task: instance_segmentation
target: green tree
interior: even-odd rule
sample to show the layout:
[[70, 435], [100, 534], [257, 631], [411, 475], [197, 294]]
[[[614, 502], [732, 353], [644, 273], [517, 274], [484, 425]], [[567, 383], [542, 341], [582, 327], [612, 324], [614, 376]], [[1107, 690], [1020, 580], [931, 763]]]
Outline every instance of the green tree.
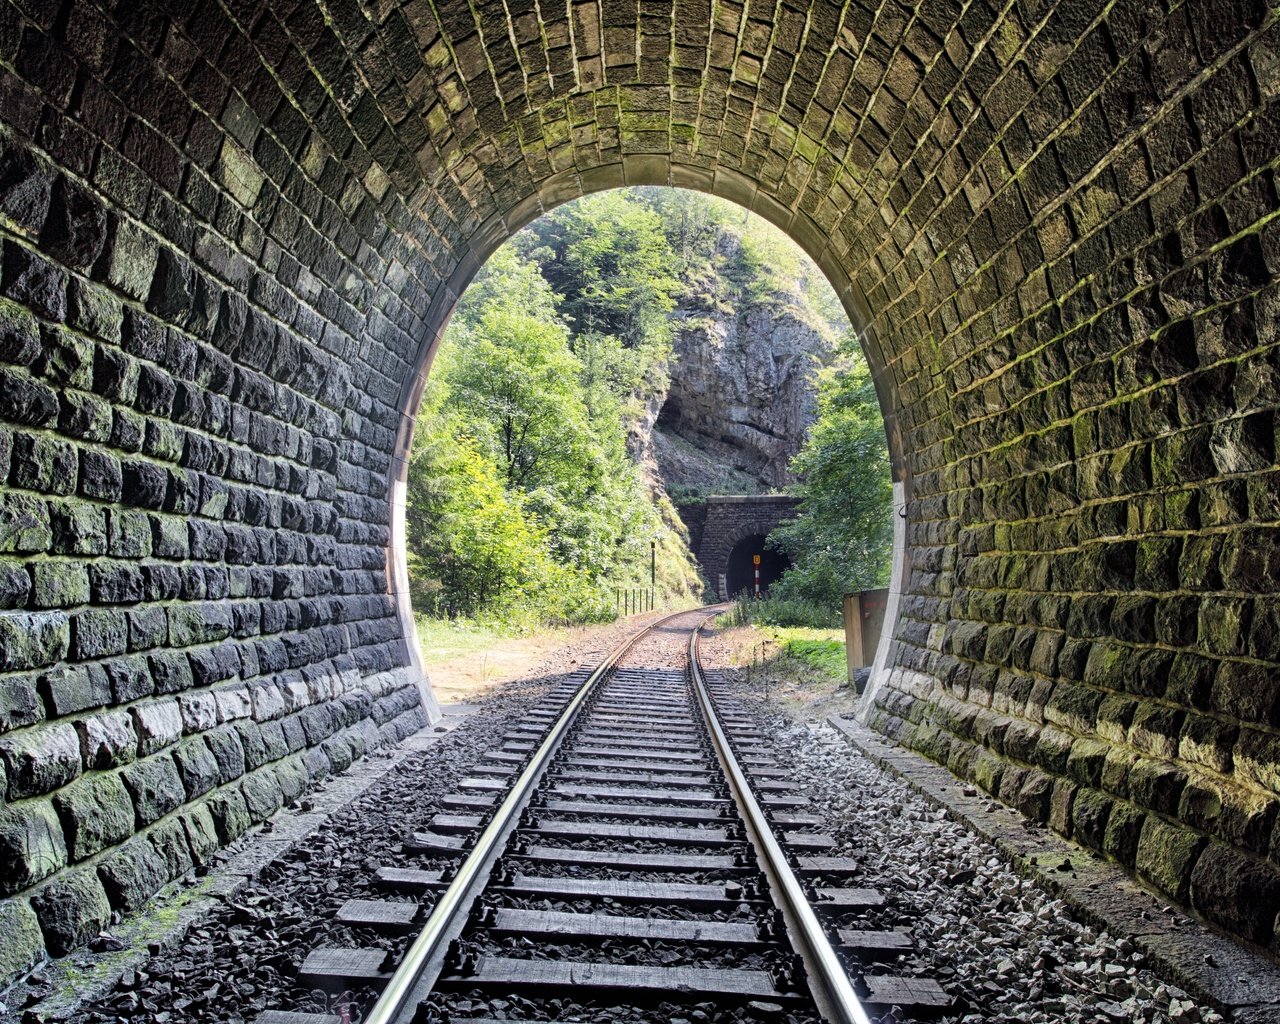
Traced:
[[771, 533], [770, 543], [790, 555], [794, 565], [772, 589], [778, 599], [796, 598], [836, 606], [845, 592], [881, 587], [887, 584], [892, 552], [892, 483], [887, 443], [873, 380], [851, 334], [843, 341], [841, 361], [819, 374], [818, 415], [805, 444], [791, 465], [803, 481], [797, 489], [801, 499], [799, 517]]
[[649, 538], [661, 542], [671, 590], [687, 590], [693, 577], [686, 549], [663, 523], [627, 449], [616, 340], [597, 337], [576, 356], [557, 296], [534, 262], [509, 245], [500, 249], [467, 292], [441, 345], [420, 409], [409, 477], [409, 539], [414, 597], [421, 608], [512, 617], [526, 612], [537, 618], [595, 619], [611, 610], [610, 583], [636, 583], [642, 548], [646, 570]]

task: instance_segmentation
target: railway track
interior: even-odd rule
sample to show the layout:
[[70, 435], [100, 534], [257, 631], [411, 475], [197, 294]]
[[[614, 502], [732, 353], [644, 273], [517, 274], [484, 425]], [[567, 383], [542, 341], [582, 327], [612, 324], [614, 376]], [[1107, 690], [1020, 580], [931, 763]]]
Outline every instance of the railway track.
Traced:
[[316, 948], [298, 972], [300, 984], [328, 989], [381, 988], [376, 1004], [333, 1016], [268, 1010], [258, 1024], [408, 1024], [555, 1020], [716, 1022], [754, 1020], [863, 1024], [896, 1006], [906, 1019], [935, 1016], [951, 1003], [934, 981], [896, 975], [875, 965], [911, 950], [907, 931], [859, 926], [866, 914], [883, 918], [882, 894], [857, 885], [858, 861], [831, 854], [832, 841], [757, 727], [705, 679], [697, 659], [698, 632], [711, 613], [701, 610], [671, 615], [634, 635], [591, 673], [579, 673], [544, 698], [475, 765], [424, 831], [404, 837], [415, 867], [380, 867], [375, 881], [384, 898], [349, 900], [337, 914], [353, 936], [371, 940], [364, 948]]

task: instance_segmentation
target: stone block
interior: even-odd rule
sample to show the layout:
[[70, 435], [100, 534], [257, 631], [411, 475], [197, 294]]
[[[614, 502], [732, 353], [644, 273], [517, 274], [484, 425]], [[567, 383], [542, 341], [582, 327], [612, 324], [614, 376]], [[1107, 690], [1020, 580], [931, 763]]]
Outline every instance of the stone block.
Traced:
[[1130, 870], [1135, 866], [1140, 839], [1147, 816], [1145, 812], [1125, 802], [1114, 801], [1106, 825], [1103, 842], [1103, 849], [1106, 854]]
[[1217, 661], [1194, 654], [1180, 652], [1171, 663], [1166, 695], [1167, 699], [1184, 707], [1206, 711], [1210, 705], [1210, 697], [1218, 667]]
[[53, 536], [49, 508], [45, 502], [33, 496], [14, 492], [0, 493], [0, 552], [34, 553], [47, 551], [53, 543]]
[[26, 973], [45, 958], [44, 938], [36, 915], [27, 901], [20, 899], [0, 900], [0, 935], [4, 935], [4, 942], [0, 943], [0, 990], [4, 989]]
[[216, 702], [212, 694], [204, 691], [190, 693], [184, 693], [178, 697], [179, 706], [185, 732], [189, 734], [203, 732], [213, 728], [217, 723]]
[[226, 605], [209, 602], [193, 602], [174, 606], [170, 611], [170, 629], [169, 642], [174, 647], [186, 647], [223, 640], [230, 636], [233, 626], [232, 613]]
[[163, 468], [152, 463], [132, 459], [122, 461], [122, 499], [125, 504], [158, 511], [163, 507], [168, 488], [168, 476]]
[[252, 717], [257, 723], [282, 716], [285, 712], [285, 700], [278, 687], [270, 683], [250, 687], [249, 691], [252, 708]]
[[0, 158], [0, 210], [20, 228], [34, 236], [40, 232], [48, 215], [53, 188], [54, 172], [46, 162], [39, 160], [29, 151], [16, 147], [8, 147]]
[[70, 389], [89, 392], [93, 386], [94, 344], [89, 340], [63, 328], [45, 328], [42, 332], [42, 353], [37, 368], [43, 380], [59, 390]]
[[1046, 822], [1049, 816], [1050, 802], [1053, 789], [1053, 779], [1036, 769], [1027, 769], [1024, 775], [1022, 783], [1017, 792], [1015, 806], [1026, 816], [1041, 823]]
[[[167, 610], [163, 607], [149, 606], [130, 610], [127, 614], [129, 639], [128, 644], [130, 652], [150, 650], [163, 644], [168, 636], [168, 621]], [[155, 677], [154, 663], [149, 661], [157, 690], [161, 692], [172, 692], [161, 685], [161, 680]]]
[[1162, 705], [1143, 703], [1136, 708], [1130, 727], [1128, 737], [1129, 744], [1139, 751], [1157, 758], [1171, 759], [1176, 756], [1185, 712]]
[[141, 570], [136, 566], [125, 562], [97, 561], [89, 569], [89, 576], [94, 604], [135, 604], [142, 601], [145, 595], [144, 580]]
[[91, 608], [76, 613], [72, 620], [73, 628], [73, 656], [78, 660], [89, 660], [126, 653], [128, 645], [128, 621], [126, 613], [122, 609], [108, 608]]
[[194, 681], [188, 658], [181, 652], [162, 651], [151, 654], [147, 660], [157, 693], [176, 693], [190, 689]]
[[281, 808], [283, 800], [279, 783], [275, 772], [269, 768], [251, 773], [241, 781], [240, 786], [250, 818], [255, 824], [269, 817]]
[[97, 865], [98, 877], [112, 907], [122, 912], [131, 913], [145, 908], [153, 895], [170, 880], [167, 863], [146, 838], [139, 837], [129, 841], [103, 858]]
[[286, 803], [291, 803], [301, 797], [307, 790], [309, 782], [306, 770], [299, 757], [289, 757], [274, 764], [273, 767], [282, 796]]
[[17, 487], [50, 495], [69, 495], [75, 493], [78, 477], [78, 456], [75, 447], [69, 442], [49, 434], [35, 435], [24, 432], [14, 432], [11, 456], [10, 483]]
[[88, 603], [90, 596], [89, 572], [82, 563], [61, 559], [51, 559], [31, 563], [31, 602], [37, 608], [56, 608], [69, 607]]
[[1073, 783], [1061, 778], [1054, 779], [1049, 804], [1049, 811], [1047, 820], [1049, 827], [1060, 834], [1068, 837], [1072, 835], [1073, 820], [1072, 813], [1073, 807], [1079, 787]]
[[123, 704], [150, 695], [154, 692], [154, 683], [150, 676], [148, 659], [139, 655], [131, 655], [126, 657], [116, 658], [102, 663], [111, 681], [113, 697], [116, 702]]
[[217, 829], [211, 812], [206, 802], [198, 802], [183, 811], [179, 816], [183, 826], [194, 862], [198, 864], [207, 863], [219, 848]]
[[251, 720], [241, 720], [234, 724], [244, 750], [247, 768], [251, 772], [266, 763], [269, 759], [267, 747], [262, 735], [261, 727]]
[[1170, 762], [1140, 758], [1129, 769], [1127, 797], [1136, 804], [1172, 817], [1176, 816], [1179, 800], [1187, 778], [1185, 769]]
[[80, 739], [84, 764], [91, 770], [103, 770], [118, 767], [137, 759], [138, 740], [130, 713], [125, 710], [108, 710], [101, 713], [79, 719], [75, 723]]
[[244, 775], [246, 768], [245, 754], [239, 735], [232, 726], [226, 725], [206, 732], [202, 738], [209, 748], [218, 766], [220, 784], [227, 784]]
[[1077, 792], [1071, 808], [1072, 826], [1072, 836], [1078, 842], [1091, 849], [1101, 851], [1105, 850], [1105, 839], [1108, 822], [1114, 801], [1104, 793], [1094, 789], [1080, 788]]
[[1182, 761], [1201, 765], [1225, 775], [1233, 770], [1233, 749], [1239, 734], [1239, 728], [1231, 723], [1207, 716], [1191, 713], [1186, 716], [1179, 736], [1177, 758]]
[[183, 730], [180, 708], [175, 699], [163, 699], [134, 705], [129, 709], [139, 741], [138, 750], [141, 756], [150, 755], [174, 743], [181, 737]]
[[177, 815], [172, 818], [161, 822], [146, 832], [144, 837], [165, 865], [165, 873], [169, 879], [179, 878], [192, 868], [195, 863], [181, 815]]
[[51, 717], [60, 717], [110, 703], [112, 695], [109, 676], [100, 665], [64, 666], [39, 675], [39, 691]]
[[68, 723], [61, 722], [35, 726], [0, 739], [0, 759], [4, 764], [8, 780], [7, 798], [11, 801], [51, 792], [70, 782], [81, 774], [82, 768], [80, 745], [75, 729]]
[[1271, 940], [1277, 912], [1280, 908], [1280, 875], [1275, 868], [1216, 841], [1203, 850], [1192, 871], [1189, 892], [1192, 906], [1208, 919], [1227, 929], [1235, 935], [1264, 946]]
[[39, 323], [29, 310], [9, 303], [0, 303], [0, 361], [19, 366], [31, 366], [41, 355], [41, 339]]
[[221, 782], [220, 769], [209, 748], [202, 738], [196, 737], [183, 742], [173, 752], [174, 761], [178, 769], [188, 800], [192, 800], [208, 792]]
[[144, 300], [149, 293], [157, 257], [157, 246], [152, 236], [124, 215], [113, 213], [108, 215], [108, 226], [104, 252], [96, 268], [98, 277], [136, 300]]
[[130, 354], [140, 359], [156, 363], [164, 362], [167, 345], [165, 326], [159, 319], [135, 307], [126, 307], [124, 311], [121, 335], [121, 347]]
[[1268, 725], [1280, 725], [1280, 676], [1269, 667], [1228, 661], [1222, 661], [1219, 666], [1213, 684], [1209, 709], [1244, 722]]
[[49, 502], [49, 510], [52, 532], [51, 553], [67, 555], [103, 555], [107, 550], [106, 515], [101, 507], [76, 499]]
[[32, 582], [26, 565], [18, 561], [0, 560], [0, 609], [21, 609], [26, 607], [31, 592]]
[[33, 311], [46, 320], [54, 322], [64, 322], [67, 310], [67, 276], [65, 271], [41, 256], [12, 240], [6, 240], [3, 245], [3, 270], [0, 274], [0, 294]]
[[82, 278], [73, 277], [69, 283], [68, 296], [68, 324], [91, 336], [116, 344], [120, 342], [123, 311], [122, 302], [109, 290]]
[[1137, 704], [1134, 700], [1118, 694], [1107, 694], [1098, 706], [1096, 728], [1097, 733], [1100, 737], [1113, 743], [1123, 744], [1127, 741], [1128, 733]]
[[[201, 687], [208, 687], [234, 678], [241, 669], [240, 653], [235, 646], [224, 644], [188, 649], [187, 658], [194, 685]], [[234, 709], [230, 697], [223, 699], [227, 706], [226, 713], [229, 717], [240, 717], [241, 702], [237, 697], [234, 701]], [[237, 693], [245, 692], [238, 687], [228, 692]]]
[[113, 509], [108, 511], [108, 535], [109, 553], [115, 558], [142, 558], [152, 554], [152, 538], [150, 521], [145, 513], [136, 510], [124, 509]]
[[0, 873], [0, 896], [8, 896], [23, 890], [48, 877], [66, 865], [68, 854], [60, 821], [50, 801], [46, 799], [26, 801], [0, 809], [0, 861], [5, 867]]
[[220, 845], [226, 845], [244, 833], [253, 824], [243, 794], [237, 789], [229, 787], [218, 791], [208, 798], [206, 803], [215, 825]]
[[1035, 740], [1032, 762], [1051, 774], [1062, 775], [1066, 773], [1073, 748], [1074, 739], [1071, 734], [1052, 727], [1042, 728]]
[[70, 858], [74, 863], [122, 841], [132, 833], [134, 825], [134, 809], [129, 795], [117, 774], [104, 773], [79, 779], [66, 787], [54, 797], [54, 804], [62, 821]]
[[1167, 897], [1180, 902], [1186, 902], [1193, 868], [1197, 859], [1208, 842], [1205, 838], [1179, 826], [1170, 824], [1153, 815], [1149, 815], [1143, 824], [1138, 843], [1135, 866], [1139, 879]]
[[273, 761], [285, 757], [290, 751], [283, 727], [279, 721], [269, 721], [261, 725], [261, 735], [268, 761]]
[[185, 800], [185, 793], [176, 767], [169, 754], [160, 754], [132, 764], [122, 769], [120, 774], [132, 798], [139, 825], [147, 825], [179, 807]]
[[306, 739], [305, 732], [297, 716], [293, 715], [281, 721], [282, 730], [289, 752], [297, 752], [306, 746]]
[[31, 899], [32, 906], [38, 916], [48, 949], [54, 956], [62, 956], [88, 941], [107, 927], [111, 916], [111, 906], [94, 870], [87, 867], [65, 873], [36, 892]]
[[58, 420], [59, 406], [57, 394], [51, 387], [34, 378], [24, 370], [0, 366], [0, 407], [5, 410], [5, 420], [31, 427], [41, 427], [52, 426]]
[[11, 674], [0, 677], [0, 733], [9, 732], [19, 728], [37, 723], [44, 718], [44, 710], [38, 695], [38, 676], [29, 674]]
[[331, 762], [324, 752], [317, 747], [311, 747], [303, 752], [303, 763], [310, 779], [314, 783], [329, 777], [332, 773]]
[[114, 419], [112, 409], [106, 400], [90, 394], [73, 391], [62, 391], [59, 396], [60, 409], [58, 424], [59, 429], [64, 435], [91, 443], [107, 442], [111, 439]]
[[27, 612], [0, 611], [0, 671], [38, 669], [53, 665], [65, 658], [70, 647], [71, 628], [67, 615], [61, 611]]
[[252, 710], [247, 688], [240, 686], [222, 688], [214, 691], [220, 722], [231, 722], [249, 718]]
[[1244, 779], [1255, 783], [1273, 792], [1280, 793], [1280, 737], [1247, 727], [1242, 729], [1232, 755], [1237, 774]]

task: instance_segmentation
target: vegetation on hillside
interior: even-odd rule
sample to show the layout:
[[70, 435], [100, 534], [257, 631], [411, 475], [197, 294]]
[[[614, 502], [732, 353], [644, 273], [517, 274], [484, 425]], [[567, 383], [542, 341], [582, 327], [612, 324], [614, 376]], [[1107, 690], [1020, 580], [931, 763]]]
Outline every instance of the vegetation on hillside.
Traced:
[[626, 449], [623, 409], [633, 392], [622, 365], [633, 360], [634, 351], [620, 348], [611, 366], [594, 368], [576, 350], [557, 295], [536, 264], [509, 246], [494, 255], [460, 304], [436, 360], [420, 410], [409, 471], [407, 520], [410, 573], [415, 603], [427, 613], [486, 617], [526, 623], [599, 620], [613, 615], [612, 587], [648, 580], [651, 541], [658, 545], [661, 588], [673, 596], [689, 597], [697, 583], [683, 541], [661, 517]]
[[[665, 392], [672, 365], [672, 310], [740, 312], [755, 304], [801, 300], [830, 331], [847, 325], [835, 294], [809, 261], [778, 230], [734, 205], [695, 193], [649, 188], [600, 193], [565, 205], [536, 221], [495, 253], [464, 296], [440, 346], [420, 409], [409, 468], [407, 522], [412, 595], [417, 608], [430, 615], [481, 617], [520, 624], [604, 619], [614, 614], [614, 587], [648, 584], [650, 541], [657, 545], [658, 590], [671, 600], [689, 599], [699, 586], [685, 540], [667, 496], [647, 485], [628, 449], [628, 435]], [[882, 546], [875, 538], [856, 541], [849, 516], [862, 516], [882, 491], [875, 489], [854, 505], [836, 496], [832, 488], [874, 479], [878, 470], [845, 472], [836, 463], [863, 451], [837, 435], [871, 415], [859, 403], [855, 359], [850, 354], [845, 368], [822, 378], [821, 419], [796, 466], [811, 478], [804, 487], [806, 513], [779, 539], [797, 566], [779, 586], [801, 601], [825, 601], [851, 580], [875, 576], [839, 563], [846, 556], [875, 560]]]

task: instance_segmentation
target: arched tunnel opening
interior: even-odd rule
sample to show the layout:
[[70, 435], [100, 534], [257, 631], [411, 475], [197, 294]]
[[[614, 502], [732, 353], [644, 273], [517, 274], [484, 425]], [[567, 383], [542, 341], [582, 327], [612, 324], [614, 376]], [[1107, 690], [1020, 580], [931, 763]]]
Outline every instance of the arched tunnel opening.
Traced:
[[893, 635], [857, 713], [866, 724], [1118, 865], [1161, 895], [1263, 949], [1278, 941], [1280, 782], [1280, 521], [1275, 462], [1280, 126], [1276, 11], [1262, 0], [1029, 4], [779, 4], [776, 30], [749, 5], [539, 6], [402, 3], [65, 3], [0, 4], [0, 760], [4, 761], [2, 914], [14, 921], [9, 974], [76, 946], [327, 776], [421, 728], [436, 711], [414, 638], [403, 557], [404, 485], [412, 424], [436, 344], [463, 289], [501, 242], [552, 206], [607, 188], [654, 183], [704, 190], [754, 209], [796, 240], [830, 278], [867, 348], [893, 452], [899, 559], [889, 600]]
[[767, 595], [772, 584], [779, 580], [792, 563], [787, 555], [767, 546], [765, 535], [755, 534], [738, 541], [730, 551], [725, 568], [727, 597], [731, 598], [756, 596], [757, 570], [758, 569], [759, 596]]

